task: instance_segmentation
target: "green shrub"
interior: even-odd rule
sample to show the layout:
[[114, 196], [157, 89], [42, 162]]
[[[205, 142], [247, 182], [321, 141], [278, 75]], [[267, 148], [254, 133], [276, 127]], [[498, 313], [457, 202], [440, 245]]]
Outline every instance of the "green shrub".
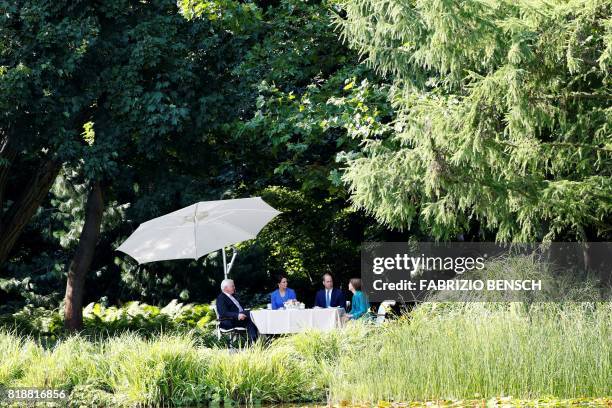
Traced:
[[[183, 304], [173, 300], [163, 308], [138, 302], [128, 302], [120, 307], [113, 306], [106, 307], [99, 303], [90, 303], [83, 310], [83, 328], [81, 334], [98, 338], [118, 335], [124, 332], [138, 332], [145, 336], [154, 336], [164, 332], [186, 332], [194, 330], [199, 333], [199, 341], [211, 345], [216, 343], [212, 333], [215, 316], [214, 310], [207, 304]], [[58, 340], [71, 335], [64, 330], [63, 323], [63, 314], [59, 309], [54, 310], [27, 307], [11, 315], [0, 316], [0, 328], [4, 328], [24, 336], [30, 336], [39, 340], [44, 345], [51, 346]]]
[[91, 303], [84, 308], [84, 327], [86, 332], [93, 333], [105, 332], [110, 335], [127, 331], [137, 331], [145, 333], [157, 333], [161, 331], [187, 331], [195, 329], [205, 332], [210, 331], [210, 324], [215, 318], [214, 310], [209, 305], [199, 304], [183, 304], [173, 300], [166, 306], [162, 308], [137, 302], [129, 302], [120, 307], [105, 307], [98, 303]]

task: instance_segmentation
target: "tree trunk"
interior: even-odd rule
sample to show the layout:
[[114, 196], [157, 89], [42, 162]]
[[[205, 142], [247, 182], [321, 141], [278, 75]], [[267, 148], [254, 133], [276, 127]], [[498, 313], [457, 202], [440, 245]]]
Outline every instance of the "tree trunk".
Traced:
[[612, 244], [605, 242], [595, 242], [598, 238], [595, 227], [591, 226], [579, 227], [579, 232], [583, 241], [582, 248], [582, 253], [584, 268], [588, 273], [599, 277], [600, 285], [604, 295], [612, 286], [612, 273], [610, 269], [610, 261], [609, 255]]
[[46, 197], [58, 174], [61, 169], [62, 163], [51, 157], [38, 169], [32, 180], [23, 190], [21, 196], [17, 199], [0, 219], [0, 265], [6, 261], [17, 239], [40, 205]]
[[85, 222], [81, 233], [77, 250], [69, 266], [66, 289], [64, 314], [65, 318], [65, 328], [70, 331], [81, 330], [83, 321], [82, 308], [85, 276], [91, 265], [97, 242], [100, 233], [100, 229], [104, 207], [102, 188], [99, 181], [95, 181], [89, 193], [87, 200]]

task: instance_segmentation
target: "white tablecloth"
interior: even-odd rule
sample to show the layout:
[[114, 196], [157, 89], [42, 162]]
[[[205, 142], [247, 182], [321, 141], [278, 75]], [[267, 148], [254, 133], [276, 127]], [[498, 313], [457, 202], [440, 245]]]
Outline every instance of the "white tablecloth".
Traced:
[[342, 326], [342, 321], [341, 317], [344, 313], [344, 309], [331, 308], [319, 309], [300, 309], [278, 310], [257, 310], [251, 311], [251, 318], [261, 334], [284, 334], [301, 332], [310, 329], [316, 329], [324, 331], [329, 331]]

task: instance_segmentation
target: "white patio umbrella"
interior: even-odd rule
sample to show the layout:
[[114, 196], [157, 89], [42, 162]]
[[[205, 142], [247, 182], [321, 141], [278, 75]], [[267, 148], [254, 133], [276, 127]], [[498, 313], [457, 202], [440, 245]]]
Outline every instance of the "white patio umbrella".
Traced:
[[180, 259], [198, 259], [204, 255], [221, 249], [223, 253], [224, 274], [226, 278], [236, 256], [235, 249], [230, 265], [226, 263], [225, 247], [256, 237], [262, 228], [280, 212], [269, 205], [259, 197], [200, 202], [143, 223], [116, 249], [133, 257], [139, 264], [157, 261]]

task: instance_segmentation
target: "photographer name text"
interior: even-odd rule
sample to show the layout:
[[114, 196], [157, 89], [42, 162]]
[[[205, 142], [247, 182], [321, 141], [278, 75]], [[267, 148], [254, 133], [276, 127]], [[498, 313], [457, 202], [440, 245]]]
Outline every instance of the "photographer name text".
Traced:
[[413, 281], [404, 279], [396, 282], [386, 282], [379, 279], [372, 282], [373, 289], [377, 291], [406, 291], [427, 290], [450, 291], [481, 291], [485, 290], [490, 291], [542, 291], [542, 284], [540, 280], [470, 280], [466, 279], [434, 280], [419, 280]]

